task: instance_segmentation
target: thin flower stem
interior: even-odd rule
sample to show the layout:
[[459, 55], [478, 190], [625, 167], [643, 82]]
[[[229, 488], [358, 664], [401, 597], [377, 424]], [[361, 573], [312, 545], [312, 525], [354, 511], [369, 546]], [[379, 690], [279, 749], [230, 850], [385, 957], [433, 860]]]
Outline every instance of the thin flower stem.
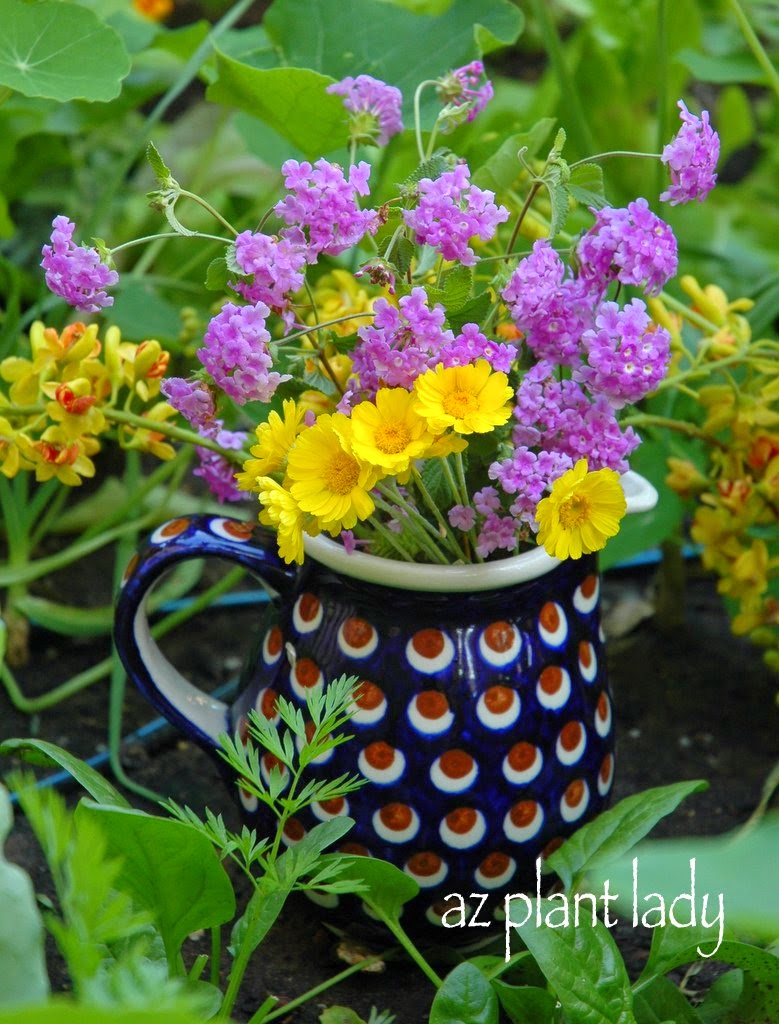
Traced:
[[690, 308], [682, 302], [669, 294], [665, 291], [661, 291], [658, 297], [668, 306], [683, 317], [700, 328], [708, 334], [713, 334], [720, 330], [721, 325], [715, 324]]
[[414, 95], [414, 99], [413, 103], [415, 130], [417, 146], [420, 162], [424, 162], [427, 158], [422, 139], [421, 117], [420, 102], [422, 91], [428, 86], [436, 84], [435, 80], [425, 80], [418, 85]]
[[660, 427], [684, 434], [689, 437], [697, 438], [724, 451], [728, 450], [728, 445], [696, 425], [688, 422], [675, 419], [647, 413], [637, 413], [620, 420], [622, 426], [653, 426]]
[[236, 228], [224, 218], [222, 214], [206, 200], [198, 194], [185, 189], [180, 189], [178, 196], [188, 198], [200, 205], [204, 209], [213, 217], [235, 237], [239, 234]]
[[733, 11], [742, 33], [755, 58], [765, 73], [768, 80], [775, 93], [779, 96], [779, 73], [770, 59], [748, 19], [739, 0], [728, 0], [729, 5]]
[[[395, 491], [385, 484], [378, 484], [377, 489], [388, 498], [388, 502], [374, 495], [376, 506], [391, 516], [396, 516], [398, 508], [407, 514], [407, 526], [432, 560], [439, 564], [448, 564], [448, 560], [437, 546], [438, 534], [427, 520]], [[429, 537], [429, 532], [433, 533], [433, 538]]]
[[611, 151], [607, 151], [583, 158], [573, 162], [569, 166], [570, 170], [582, 165], [599, 161], [615, 157], [622, 157], [641, 158], [659, 160], [661, 155], [657, 153], [649, 153], [641, 151], [615, 150]]
[[194, 432], [163, 421], [156, 421], [140, 415], [122, 410], [107, 408], [100, 409], [107, 420], [144, 429], [193, 445], [206, 448], [218, 453], [235, 465], [242, 465], [246, 456], [233, 450], [225, 449], [214, 440], [203, 436]]
[[219, 242], [225, 245], [231, 244], [230, 240], [214, 235], [202, 232], [192, 232], [191, 235], [183, 235], [179, 232], [173, 231], [166, 231], [130, 240], [120, 244], [109, 251], [112, 256], [123, 250], [156, 242], [161, 239], [191, 237]]
[[[467, 560], [467, 554], [461, 547], [455, 535], [432, 496], [428, 490], [419, 471], [414, 466], [413, 473], [414, 482], [428, 508], [434, 515], [441, 531], [447, 540], [451, 551], [459, 558]], [[446, 471], [449, 467], [445, 456], [442, 461]]]
[[[378, 521], [376, 517], [371, 517], [369, 521], [372, 527], [376, 532], [380, 536], [400, 555], [401, 559], [410, 562], [414, 562], [414, 558], [405, 548], [401, 541], [388, 528]], [[384, 506], [383, 502], [380, 506]]]
[[507, 247], [507, 251], [505, 257], [506, 262], [510, 259], [520, 230], [521, 225], [535, 197], [542, 185], [541, 181], [535, 180], [532, 185], [519, 214]]

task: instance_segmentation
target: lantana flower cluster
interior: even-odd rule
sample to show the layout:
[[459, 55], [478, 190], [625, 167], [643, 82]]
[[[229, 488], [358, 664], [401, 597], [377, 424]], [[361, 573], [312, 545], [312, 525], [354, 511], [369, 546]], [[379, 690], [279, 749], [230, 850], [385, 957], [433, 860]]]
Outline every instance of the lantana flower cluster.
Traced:
[[[303, 561], [306, 535], [328, 534], [346, 546], [401, 559], [445, 564], [490, 559], [541, 542], [558, 559], [597, 551], [618, 529], [626, 504], [619, 478], [641, 438], [624, 420], [626, 410], [658, 387], [670, 363], [673, 333], [651, 317], [647, 305], [677, 272], [677, 246], [672, 230], [642, 197], [621, 208], [592, 209], [579, 236], [542, 237], [526, 253], [513, 253], [527, 209], [500, 200], [454, 152], [433, 146], [437, 136], [481, 115], [494, 93], [478, 60], [418, 87], [435, 90], [442, 107], [426, 142], [419, 120], [407, 135], [417, 142], [421, 168], [404, 183], [374, 195], [370, 159], [355, 159], [358, 144], [371, 159], [403, 132], [403, 98], [398, 88], [363, 74], [328, 87], [344, 104], [344, 128], [353, 156], [348, 168], [327, 160], [284, 162], [281, 171], [285, 191], [259, 228], [238, 230], [225, 243], [229, 295], [206, 327], [195, 372], [161, 382], [162, 395], [207, 444], [198, 470], [222, 501], [257, 496], [260, 522], [276, 529], [281, 556], [290, 563]], [[106, 306], [113, 269], [96, 250], [73, 245], [73, 226], [60, 216], [43, 258], [50, 287], [82, 308]], [[714, 176], [716, 132], [682, 106], [682, 130], [660, 157], [670, 166], [672, 202], [701, 198]], [[255, 440], [237, 475], [231, 465], [253, 427]], [[531, 196], [548, 182], [541, 171]], [[561, 160], [557, 143], [546, 163]]]

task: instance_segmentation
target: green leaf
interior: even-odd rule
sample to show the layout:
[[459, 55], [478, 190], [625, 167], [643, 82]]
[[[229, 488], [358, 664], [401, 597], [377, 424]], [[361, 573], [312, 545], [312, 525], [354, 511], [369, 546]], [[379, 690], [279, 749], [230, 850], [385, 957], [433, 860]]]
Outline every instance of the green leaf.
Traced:
[[429, 1024], [498, 1024], [499, 1014], [498, 997], [479, 968], [465, 961], [449, 973], [436, 993], [429, 1015]]
[[674, 60], [684, 65], [694, 77], [701, 81], [721, 84], [728, 83], [761, 83], [765, 81], [765, 73], [754, 58], [744, 54], [721, 54], [713, 55], [705, 54], [689, 48], [684, 48], [674, 53]]
[[226, 289], [228, 280], [230, 276], [230, 271], [225, 257], [217, 257], [211, 261], [207, 269], [205, 283], [205, 287], [210, 291], [222, 292]]
[[352, 880], [364, 883], [365, 891], [361, 893], [361, 897], [371, 908], [382, 916], [394, 921], [399, 919], [403, 904], [415, 897], [419, 891], [419, 886], [409, 875], [388, 862], [372, 857], [353, 857], [345, 859], [344, 869], [339, 875], [340, 880]]
[[332, 1006], [327, 1008], [320, 1014], [319, 1019], [320, 1024], [365, 1024], [364, 1020], [354, 1011], [348, 1007], [336, 1006]]
[[129, 803], [112, 784], [85, 762], [55, 744], [42, 740], [26, 738], [22, 739], [10, 738], [0, 743], [0, 755], [7, 755], [15, 754], [28, 763], [45, 767], [59, 766], [64, 769], [99, 803], [117, 807], [130, 807]]
[[[481, 0], [476, 8], [471, 0], [454, 0], [445, 13], [437, 17], [414, 14], [381, 0], [276, 0], [266, 14], [264, 24], [283, 61], [292, 66], [310, 68], [339, 80], [348, 75], [369, 74], [401, 89], [406, 107], [410, 112], [414, 91], [421, 80], [438, 78], [451, 68], [457, 68], [482, 55], [481, 47], [493, 48], [496, 40], [507, 46], [517, 38], [522, 24], [522, 13], [508, 0]], [[348, 41], [344, 37], [344, 26], [348, 26]]]
[[676, 985], [664, 977], [658, 977], [646, 988], [635, 994], [633, 1008], [637, 1024], [663, 1024], [668, 1021], [672, 1021], [676, 1024], [700, 1024], [700, 1018]]
[[511, 188], [523, 170], [517, 153], [524, 149], [526, 158], [534, 158], [547, 139], [556, 122], [554, 118], [542, 118], [526, 132], [513, 134], [504, 140], [498, 149], [475, 170], [472, 178], [473, 182], [481, 188], [487, 188], [497, 192]]
[[601, 208], [608, 205], [604, 190], [603, 169], [596, 163], [585, 163], [571, 168], [570, 178], [568, 183], [571, 195], [579, 202], [589, 207]]
[[447, 315], [458, 312], [465, 305], [469, 298], [473, 282], [473, 273], [472, 268], [458, 264], [445, 274], [442, 281], [444, 297], [443, 303], [447, 311]]
[[107, 101], [119, 96], [122, 81], [130, 71], [130, 58], [118, 33], [106, 25], [89, 10], [79, 4], [47, 1], [31, 4], [15, 0], [0, 0], [0, 22], [3, 26], [0, 48], [0, 84], [27, 96], [53, 99], [62, 103], [73, 100]]
[[699, 1020], [704, 1024], [721, 1024], [726, 1014], [738, 1001], [744, 989], [744, 973], [736, 968], [715, 979], [698, 1009]]
[[482, 323], [492, 304], [492, 298], [488, 292], [483, 292], [466, 302], [460, 309], [448, 316], [449, 325], [454, 333], [458, 334], [465, 323]]
[[19, 1006], [44, 1000], [48, 994], [49, 988], [44, 949], [44, 929], [37, 907], [35, 894], [31, 880], [21, 868], [7, 861], [3, 855], [3, 846], [12, 826], [13, 818], [11, 806], [6, 790], [0, 785], [0, 905], [2, 909], [0, 916], [0, 1005]]
[[136, 904], [151, 911], [161, 932], [169, 960], [174, 961], [185, 938], [194, 931], [219, 925], [230, 919], [235, 911], [235, 898], [231, 884], [207, 837], [192, 826], [172, 819], [155, 817], [131, 809], [103, 807], [83, 801], [76, 810], [76, 819], [93, 821], [105, 836], [109, 855], [123, 858], [116, 884], [131, 895]]
[[511, 985], [496, 978], [491, 983], [499, 998], [502, 1009], [514, 1024], [548, 1024], [552, 1020], [557, 998], [549, 990], [527, 985]]
[[601, 866], [621, 856], [631, 849], [664, 817], [673, 812], [688, 795], [708, 788], [706, 781], [694, 780], [647, 790], [626, 798], [581, 828], [545, 861], [545, 868], [555, 870], [568, 890], [581, 872], [596, 865]]
[[161, 188], [170, 187], [170, 183], [172, 179], [172, 173], [165, 163], [160, 153], [151, 141], [148, 141], [146, 151], [146, 156], [151, 168], [158, 180]]
[[249, 957], [263, 940], [278, 917], [291, 890], [287, 887], [280, 886], [266, 875], [259, 879], [243, 914], [232, 929], [230, 944], [230, 950], [234, 959], [241, 957], [243, 961], [247, 961]]
[[65, 998], [61, 997], [44, 1005], [24, 1008], [17, 1008], [4, 1012], [0, 1011], [0, 1024], [203, 1024], [203, 1013], [198, 1013], [163, 1010], [118, 1009], [114, 1007], [99, 1007], [73, 1003]]
[[[599, 920], [594, 927], [587, 918], [576, 926], [563, 927], [535, 926], [532, 913], [529, 922], [516, 929], [542, 970], [572, 1024], [635, 1024], [630, 983], [620, 953], [609, 932]], [[540, 903], [541, 918], [545, 921], [549, 912], [559, 913], [560, 907], [551, 901], [543, 899]]]
[[329, 846], [336, 842], [354, 826], [354, 820], [345, 816], [339, 816], [328, 821], [317, 824], [297, 843], [286, 850], [276, 861], [276, 872], [278, 879], [283, 885], [291, 887], [297, 879], [314, 869], [321, 858], [322, 852]]
[[256, 116], [301, 150], [308, 157], [313, 158], [343, 146], [347, 139], [346, 116], [341, 98], [327, 93], [325, 88], [335, 80], [318, 72], [299, 67], [262, 70], [235, 60], [217, 51], [217, 80], [208, 88], [207, 97], [211, 101], [238, 108]]

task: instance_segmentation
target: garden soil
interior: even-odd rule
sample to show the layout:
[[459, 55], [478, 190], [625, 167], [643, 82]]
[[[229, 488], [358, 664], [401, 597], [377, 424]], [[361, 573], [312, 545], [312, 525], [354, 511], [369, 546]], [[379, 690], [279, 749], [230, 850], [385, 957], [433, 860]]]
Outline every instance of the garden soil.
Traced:
[[[652, 612], [653, 568], [607, 574], [604, 590], [605, 619], [611, 626], [608, 653], [618, 739], [615, 799], [655, 786], [698, 777], [710, 780], [709, 789], [692, 797], [655, 829], [654, 836], [706, 836], [724, 833], [746, 822], [759, 800], [763, 785], [779, 753], [776, 701], [777, 678], [765, 669], [758, 651], [732, 635], [713, 582], [692, 562], [683, 594], [677, 594], [673, 626], [664, 626]], [[234, 1017], [246, 1022], [269, 993], [287, 1002], [344, 968], [353, 949], [319, 922], [316, 908], [304, 899], [292, 902], [254, 958]], [[240, 823], [211, 757], [166, 726], [145, 740], [124, 743], [122, 762], [131, 779], [196, 809], [221, 809], [232, 828]], [[380, 973], [359, 973], [288, 1014], [294, 1024], [314, 1024], [325, 1006], [346, 1004], [366, 1019], [372, 1006], [394, 1012], [398, 1024], [426, 1022], [432, 995], [431, 985], [409, 961], [393, 960]], [[235, 675], [250, 644], [254, 611], [246, 609], [210, 612], [162, 641], [167, 656], [195, 683], [209, 689]], [[108, 686], [102, 682], [32, 719], [13, 710], [3, 695], [0, 737], [35, 735], [61, 745], [84, 758], [105, 750], [108, 710]], [[66, 641], [48, 632], [31, 630], [29, 663], [16, 671], [26, 695], [39, 695], [108, 654], [107, 641]], [[25, 821], [19, 815], [6, 847], [7, 855], [28, 870], [39, 894], [53, 896], [44, 861]], [[650, 932], [621, 925], [613, 932], [633, 978], [640, 972], [649, 949]], [[125, 694], [123, 734], [128, 735], [156, 716], [134, 690]], [[704, 991], [718, 968], [708, 965], [684, 981], [689, 991]], [[54, 989], [68, 987], [63, 966], [52, 952], [49, 971]], [[189, 958], [209, 952], [210, 937], [194, 936], [184, 945]], [[82, 578], [78, 588], [99, 602], [101, 595]], [[71, 786], [63, 790], [69, 802], [78, 800], [78, 791]], [[72, 581], [53, 579], [49, 585], [66, 584], [72, 594]], [[154, 811], [154, 805], [136, 799], [138, 805]]]

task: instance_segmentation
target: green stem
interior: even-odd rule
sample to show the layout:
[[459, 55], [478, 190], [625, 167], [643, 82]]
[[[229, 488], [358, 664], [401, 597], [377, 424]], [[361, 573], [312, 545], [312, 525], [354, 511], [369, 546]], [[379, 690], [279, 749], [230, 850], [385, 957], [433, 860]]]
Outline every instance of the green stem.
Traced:
[[408, 936], [398, 920], [389, 917], [378, 907], [374, 905], [372, 909], [377, 913], [410, 957], [436, 988], [440, 988], [444, 982], [422, 955], [420, 951]]
[[172, 439], [181, 441], [195, 446], [207, 448], [218, 453], [228, 460], [236, 465], [242, 465], [245, 458], [240, 452], [232, 451], [223, 448], [215, 440], [203, 436], [197, 433], [166, 422], [153, 420], [134, 413], [106, 407], [101, 409], [105, 418], [111, 421], [137, 427], [161, 434]]
[[508, 244], [506, 253], [504, 258], [507, 262], [511, 257], [520, 229], [522, 223], [536, 195], [541, 187], [541, 181], [537, 180], [533, 182], [518, 216]]
[[637, 413], [620, 420], [621, 425], [644, 426], [653, 426], [667, 429], [684, 434], [689, 437], [700, 439], [712, 446], [724, 451], [728, 450], [728, 446], [713, 435], [706, 432], [696, 425], [688, 422], [647, 413]]
[[153, 128], [163, 117], [169, 108], [194, 79], [211, 52], [217, 39], [237, 22], [252, 5], [255, 0], [239, 0], [215, 25], [187, 62], [177, 80], [157, 103], [147, 117], [130, 143], [124, 157], [119, 163], [95, 206], [84, 230], [86, 235], [95, 234], [95, 225], [102, 223], [116, 194], [121, 188], [138, 157], [139, 152], [145, 145]]
[[558, 81], [558, 88], [568, 109], [569, 117], [567, 123], [570, 127], [571, 134], [576, 137], [577, 144], [582, 152], [590, 152], [597, 148], [588, 124], [578, 89], [569, 71], [562, 45], [556, 26], [550, 12], [550, 8], [547, 0], [530, 0], [550, 62]]
[[210, 982], [212, 986], [219, 989], [220, 975], [221, 947], [221, 926], [211, 926], [211, 936]]
[[779, 73], [772, 62], [751, 25], [743, 9], [739, 0], [728, 0], [729, 5], [733, 11], [742, 33], [753, 54], [763, 70], [774, 92], [779, 96]]
[[601, 161], [609, 158], [618, 157], [643, 158], [656, 160], [660, 159], [660, 153], [648, 153], [641, 151], [615, 150], [600, 153], [580, 159], [571, 163], [568, 168], [572, 170], [577, 167], [586, 164]]
[[287, 1015], [294, 1009], [310, 1001], [354, 974], [364, 970], [376, 963], [383, 962], [393, 950], [388, 950], [368, 957], [346, 968], [334, 976], [315, 986], [299, 996], [287, 1002], [282, 1006], [267, 1014], [260, 1016], [259, 1012], [249, 1019], [249, 1024], [267, 1024], [274, 1020]]
[[713, 334], [720, 330], [721, 325], [715, 324], [698, 313], [697, 313], [688, 306], [665, 291], [660, 291], [659, 297], [665, 305], [677, 312], [691, 323], [697, 326], [707, 334]]
[[[409, 502], [403, 498], [394, 486], [385, 482], [377, 484], [377, 489], [384, 495], [407, 516], [407, 524], [414, 532], [432, 559], [439, 564], [448, 564], [448, 560], [438, 547], [438, 542], [442, 539], [437, 531], [427, 519]], [[380, 499], [376, 499], [378, 506], [391, 514], [395, 510]]]
[[[178, 194], [182, 197], [191, 199], [202, 207], [235, 237], [239, 234], [238, 230], [224, 218], [221, 213], [206, 200], [198, 194], [185, 189], [181, 189]], [[214, 236], [207, 235], [206, 237], [213, 239]]]
[[[460, 545], [450, 526], [427, 488], [419, 471], [414, 467], [412, 473], [414, 482], [428, 508], [434, 516], [441, 532], [446, 540], [451, 551], [457, 558], [467, 560], [467, 556]], [[447, 459], [443, 457], [442, 462], [447, 465]]]
[[[657, 126], [656, 144], [658, 149], [662, 151], [667, 138], [668, 128], [668, 83], [669, 79], [668, 66], [668, 41], [666, 17], [666, 0], [658, 0], [657, 11], [657, 25], [656, 72], [655, 76], [656, 90]], [[656, 169], [656, 191], [658, 195], [663, 191], [666, 169], [662, 162], [658, 162]]]
[[382, 537], [396, 552], [402, 560], [409, 562], [414, 562], [414, 559], [405, 548], [401, 541], [386, 527], [378, 521], [374, 516], [369, 521], [372, 527], [378, 535]]
[[231, 244], [229, 239], [201, 232], [196, 232], [186, 235], [176, 231], [154, 233], [150, 235], [132, 239], [120, 244], [110, 250], [112, 256], [123, 250], [158, 242], [160, 240], [172, 238], [196, 237], [196, 238], [219, 242], [225, 245]]

